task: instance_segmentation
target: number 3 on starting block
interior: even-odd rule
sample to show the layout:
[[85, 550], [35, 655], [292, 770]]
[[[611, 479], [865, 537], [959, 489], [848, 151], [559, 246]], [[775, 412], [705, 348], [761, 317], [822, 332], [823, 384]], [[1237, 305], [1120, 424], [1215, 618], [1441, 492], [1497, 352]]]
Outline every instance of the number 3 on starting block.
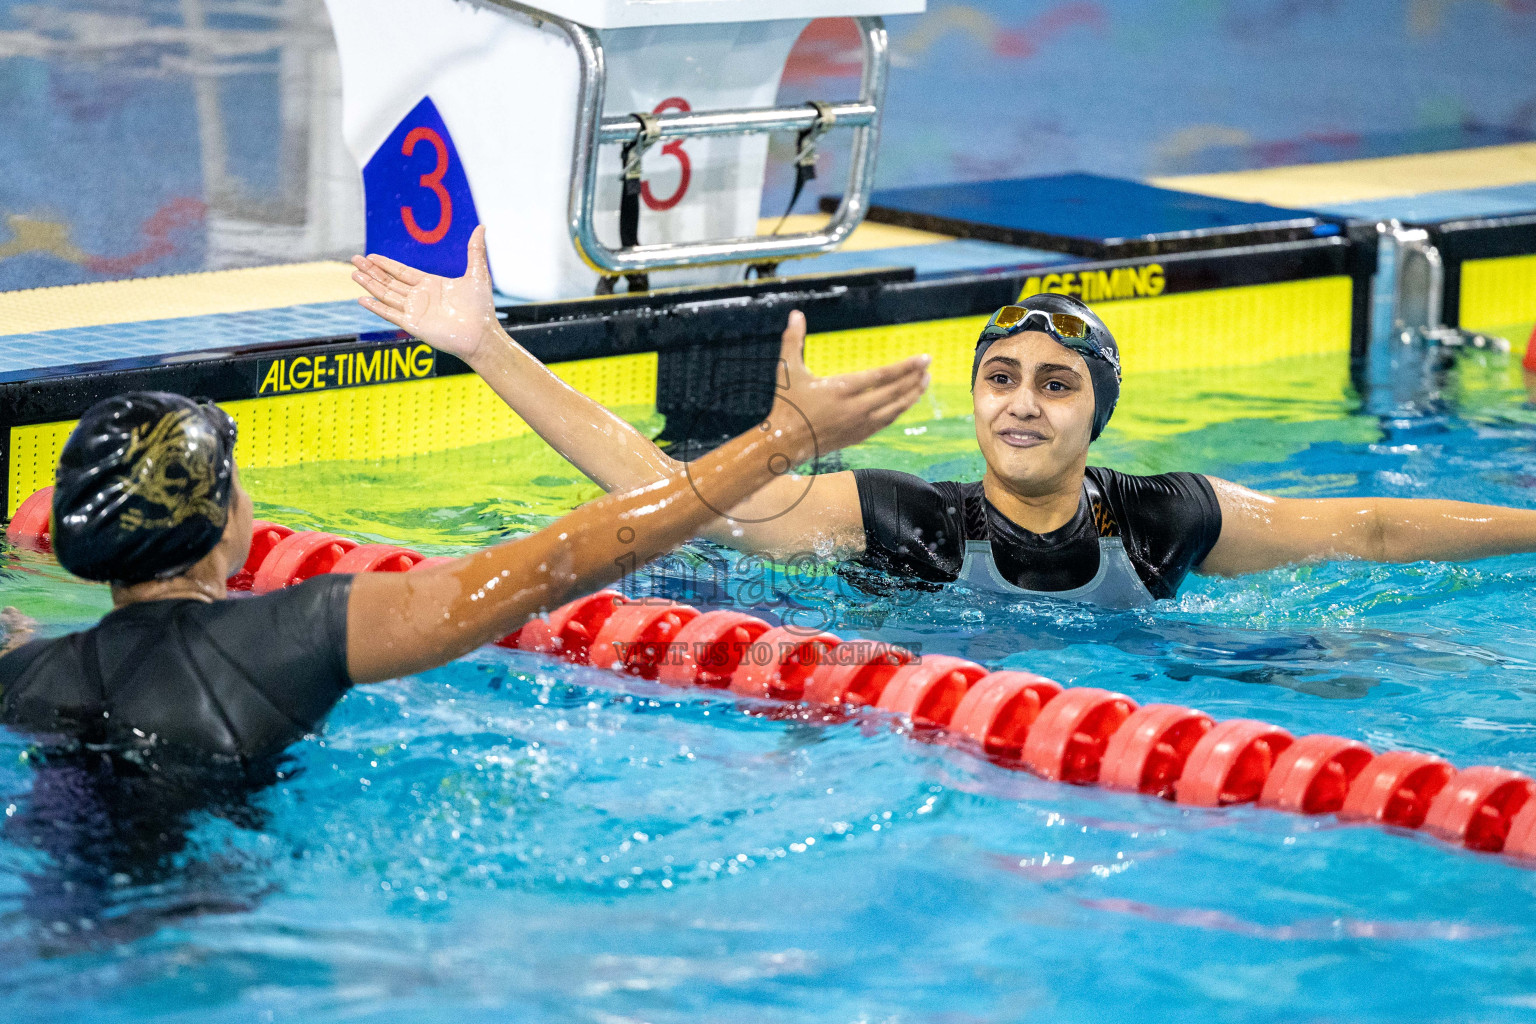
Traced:
[[467, 239], [479, 222], [469, 185], [449, 131], [430, 98], [425, 98], [400, 122], [363, 167], [367, 250], [432, 273], [458, 277], [465, 272]]

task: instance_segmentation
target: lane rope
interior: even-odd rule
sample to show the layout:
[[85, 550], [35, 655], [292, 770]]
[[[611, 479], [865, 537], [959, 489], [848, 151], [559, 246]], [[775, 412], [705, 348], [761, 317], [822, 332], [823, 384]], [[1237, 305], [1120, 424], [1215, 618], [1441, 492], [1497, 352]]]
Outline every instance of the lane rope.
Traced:
[[[1441, 757], [1413, 751], [1376, 752], [1359, 741], [1323, 734], [1298, 736], [1253, 718], [1216, 721], [1199, 710], [1168, 704], [1140, 705], [1124, 694], [1095, 687], [1068, 687], [1025, 671], [989, 671], [980, 664], [945, 655], [917, 656], [893, 644], [790, 630], [735, 610], [702, 611], [682, 603], [650, 599], [632, 602], [614, 590], [601, 590], [562, 605], [497, 641], [498, 645], [685, 688], [697, 687], [819, 712], [826, 721], [845, 720], [867, 706], [906, 718], [916, 740], [950, 744], [983, 756], [1000, 767], [1077, 785], [1096, 785], [1208, 808], [1250, 803], [1277, 810], [1419, 830], [1467, 849], [1536, 860], [1536, 780], [1492, 765], [1457, 769]], [[450, 562], [392, 544], [364, 544], [324, 531], [299, 531], [257, 520], [248, 561], [229, 581], [230, 589], [267, 593], [326, 572], [408, 572]], [[51, 486], [26, 498], [6, 528], [6, 537], [17, 548], [50, 554]]]

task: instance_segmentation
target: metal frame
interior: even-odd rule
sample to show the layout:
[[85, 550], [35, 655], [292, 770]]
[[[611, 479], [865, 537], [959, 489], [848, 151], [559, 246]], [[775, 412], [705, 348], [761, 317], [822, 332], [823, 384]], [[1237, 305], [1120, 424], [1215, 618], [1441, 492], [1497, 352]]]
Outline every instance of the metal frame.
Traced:
[[1443, 374], [1454, 351], [1472, 348], [1509, 353], [1510, 342], [1500, 337], [1466, 331], [1443, 323], [1443, 303], [1446, 279], [1444, 262], [1427, 229], [1405, 226], [1395, 219], [1377, 223], [1378, 255], [1364, 387], [1367, 410], [1380, 415], [1410, 415], [1438, 408]]
[[612, 276], [711, 264], [736, 263], [767, 263], [826, 252], [839, 247], [866, 216], [872, 187], [889, 58], [888, 37], [881, 17], [856, 17], [861, 32], [863, 61], [859, 101], [826, 105], [835, 118], [835, 127], [853, 129], [848, 188], [830, 222], [823, 230], [783, 235], [764, 235], [686, 243], [663, 243], [611, 249], [598, 239], [594, 219], [600, 146], [643, 141], [642, 146], [668, 139], [728, 134], [802, 131], [815, 125], [822, 114], [813, 106], [664, 113], [656, 116], [649, 127], [636, 116], [602, 117], [606, 87], [605, 54], [597, 30], [510, 0], [481, 0], [563, 30], [577, 51], [580, 73], [568, 216], [570, 236], [581, 258], [599, 273]]

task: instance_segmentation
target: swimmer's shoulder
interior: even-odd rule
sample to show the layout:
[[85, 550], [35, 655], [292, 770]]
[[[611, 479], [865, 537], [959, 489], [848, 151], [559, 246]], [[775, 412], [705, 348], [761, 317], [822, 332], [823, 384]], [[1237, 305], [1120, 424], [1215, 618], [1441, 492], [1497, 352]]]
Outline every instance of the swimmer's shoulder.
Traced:
[[56, 709], [62, 706], [83, 706], [95, 700], [82, 657], [82, 643], [98, 626], [87, 630], [56, 637], [33, 639], [0, 657], [0, 720], [8, 724], [21, 725], [51, 720]]
[[35, 638], [0, 656], [0, 700], [26, 677], [29, 671], [41, 659], [57, 655], [66, 637]]
[[349, 599], [353, 576], [349, 574], [323, 574], [315, 576], [295, 585], [260, 595], [246, 593], [232, 594], [228, 600], [198, 606], [198, 613], [211, 619], [251, 619], [275, 615], [290, 619], [333, 620], [339, 615], [344, 625], [346, 604]]
[[306, 676], [318, 670], [333, 677], [346, 678], [347, 609], [353, 577], [349, 574], [322, 574], [299, 584], [263, 595], [244, 595], [190, 609], [211, 643], [234, 661], [254, 666], [267, 666], [255, 678], [271, 675], [276, 666], [294, 662], [307, 663]]
[[888, 469], [854, 470], [866, 543], [861, 561], [871, 567], [904, 576], [914, 576], [934, 583], [952, 580], [959, 571], [967, 532], [966, 525], [967, 490], [979, 492], [980, 483], [968, 484], [955, 481], [928, 481], [914, 475]]
[[1219, 518], [1219, 506], [1213, 487], [1204, 475], [1182, 471], [1149, 475], [1129, 474], [1098, 466], [1088, 466], [1085, 473], [1111, 503], [1130, 509], [1138, 506], [1159, 511], [1172, 506], [1194, 506], [1202, 513], [1214, 512]]
[[941, 481], [930, 481], [911, 473], [887, 469], [870, 468], [852, 470], [862, 503], [866, 497], [879, 501], [894, 501], [899, 500], [937, 503], [950, 514], [958, 514], [959, 508], [951, 508], [972, 492], [980, 493], [981, 482]]

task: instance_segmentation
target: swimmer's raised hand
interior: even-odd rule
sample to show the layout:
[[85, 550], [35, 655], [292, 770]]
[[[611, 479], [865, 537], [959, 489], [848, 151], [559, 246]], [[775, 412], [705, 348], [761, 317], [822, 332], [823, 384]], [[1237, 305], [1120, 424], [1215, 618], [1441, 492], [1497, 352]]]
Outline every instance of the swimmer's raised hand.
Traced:
[[492, 281], [489, 273], [482, 225], [475, 228], [468, 243], [466, 274], [454, 279], [423, 272], [380, 255], [354, 256], [351, 261], [355, 268], [353, 279], [371, 294], [358, 300], [367, 309], [441, 351], [470, 361], [488, 335], [501, 333], [492, 298]]
[[795, 429], [809, 428], [811, 449], [801, 461], [857, 443], [886, 427], [917, 401], [929, 386], [929, 355], [914, 356], [885, 366], [828, 377], [815, 377], [804, 363], [805, 316], [798, 310], [791, 312], [782, 340], [776, 398], [769, 422]]

